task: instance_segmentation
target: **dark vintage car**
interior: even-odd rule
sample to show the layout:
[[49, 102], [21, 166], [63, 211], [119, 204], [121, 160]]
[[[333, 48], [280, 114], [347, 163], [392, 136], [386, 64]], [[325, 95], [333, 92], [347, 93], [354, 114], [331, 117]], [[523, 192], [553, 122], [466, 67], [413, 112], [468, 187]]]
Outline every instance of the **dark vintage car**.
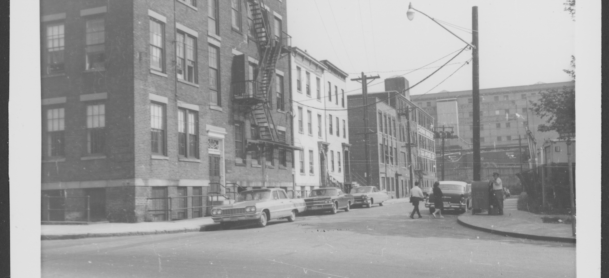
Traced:
[[309, 197], [305, 199], [306, 209], [307, 212], [316, 211], [329, 211], [334, 214], [338, 212], [338, 210], [343, 209], [347, 212], [350, 210], [350, 207], [353, 203], [353, 196], [344, 193], [341, 189], [333, 187], [324, 187], [326, 188], [314, 189], [310, 191]]
[[[443, 202], [444, 210], [457, 210], [463, 212], [467, 211], [471, 206], [471, 187], [468, 183], [461, 181], [440, 181], [439, 187], [442, 191], [443, 195]], [[430, 213], [433, 213], [435, 210], [435, 204], [434, 206], [435, 197], [432, 190], [429, 195], [425, 201], [425, 207], [429, 208]]]
[[227, 228], [232, 224], [237, 222], [248, 221], [255, 223], [262, 228], [267, 225], [268, 221], [278, 219], [286, 219], [291, 222], [295, 220], [296, 214], [304, 211], [305, 207], [303, 199], [289, 199], [287, 195], [283, 189], [275, 188], [269, 188], [267, 189], [261, 189], [247, 190], [239, 193], [234, 204], [213, 207], [212, 212], [212, 218], [215, 223], [220, 223], [223, 228]]
[[373, 186], [359, 186], [361, 187], [356, 187], [352, 189], [350, 193], [353, 197], [354, 201], [351, 205], [359, 205], [364, 206], [370, 208], [374, 204], [378, 204], [379, 206], [383, 206], [383, 203], [391, 198], [385, 190], [380, 190]]

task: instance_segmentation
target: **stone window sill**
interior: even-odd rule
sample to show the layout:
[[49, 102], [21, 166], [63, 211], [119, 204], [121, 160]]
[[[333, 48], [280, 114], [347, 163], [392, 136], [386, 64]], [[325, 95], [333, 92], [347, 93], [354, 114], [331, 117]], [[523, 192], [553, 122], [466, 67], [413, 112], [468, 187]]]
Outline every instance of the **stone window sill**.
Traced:
[[201, 163], [201, 160], [194, 158], [188, 158], [183, 157], [179, 158], [180, 163], [181, 162], [196, 163]]
[[208, 32], [208, 36], [213, 38], [219, 41], [221, 41], [221, 37], [215, 34], [211, 33]]
[[157, 155], [153, 154], [152, 156], [151, 154], [151, 159], [156, 160], [168, 160], [170, 159], [166, 156], [161, 155]]
[[90, 156], [85, 156], [80, 158], [80, 160], [94, 160], [105, 159], [107, 158], [106, 155], [88, 155]]
[[214, 110], [216, 111], [223, 112], [223, 108], [219, 106], [215, 105], [211, 105], [209, 106], [210, 110]]
[[162, 72], [155, 70], [151, 69], [150, 72], [151, 73], [155, 75], [157, 75], [163, 77], [168, 77], [168, 75]]
[[191, 86], [198, 88], [199, 88], [199, 85], [185, 80], [181, 79], [178, 78], [178, 82]]
[[198, 10], [198, 8], [187, 3], [181, 0], [177, 1], [188, 7], [196, 11]]

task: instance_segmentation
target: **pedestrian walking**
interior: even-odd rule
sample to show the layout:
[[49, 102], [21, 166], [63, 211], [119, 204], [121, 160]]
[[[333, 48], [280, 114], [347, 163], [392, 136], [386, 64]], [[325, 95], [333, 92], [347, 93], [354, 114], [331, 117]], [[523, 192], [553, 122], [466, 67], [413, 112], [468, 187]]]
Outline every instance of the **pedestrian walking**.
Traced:
[[492, 188], [492, 193], [494, 198], [494, 204], [497, 206], [499, 215], [503, 215], [503, 207], [504, 193], [503, 188], [502, 181], [499, 176], [501, 176], [496, 171], [493, 175]]
[[436, 213], [439, 213], [440, 218], [445, 218], [442, 216], [443, 204], [443, 193], [439, 186], [439, 182], [437, 180], [433, 185], [434, 205], [435, 211], [431, 214], [435, 217], [437, 217]]
[[414, 214], [417, 213], [420, 219], [422, 217], [419, 210], [419, 203], [424, 197], [423, 193], [420, 187], [419, 186], [419, 182], [415, 182], [414, 186], [411, 190], [411, 194], [410, 201], [413, 205], [413, 210], [410, 215], [410, 218], [414, 219]]

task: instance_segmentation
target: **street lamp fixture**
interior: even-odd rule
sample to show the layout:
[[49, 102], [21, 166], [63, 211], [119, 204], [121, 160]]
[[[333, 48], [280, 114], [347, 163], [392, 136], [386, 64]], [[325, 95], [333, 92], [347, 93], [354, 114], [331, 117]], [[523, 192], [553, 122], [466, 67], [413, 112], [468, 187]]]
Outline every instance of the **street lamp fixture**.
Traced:
[[479, 51], [478, 38], [479, 34], [478, 29], [478, 10], [477, 6], [472, 7], [472, 43], [469, 43], [458, 36], [436, 20], [424, 13], [414, 8], [410, 2], [409, 7], [406, 13], [408, 19], [413, 21], [415, 12], [421, 13], [470, 47], [473, 51], [472, 56], [473, 60], [472, 75], [472, 89], [473, 111], [473, 132], [472, 136], [473, 142], [472, 141], [473, 149], [473, 181], [481, 181], [481, 166], [480, 143], [480, 109], [479, 74]]

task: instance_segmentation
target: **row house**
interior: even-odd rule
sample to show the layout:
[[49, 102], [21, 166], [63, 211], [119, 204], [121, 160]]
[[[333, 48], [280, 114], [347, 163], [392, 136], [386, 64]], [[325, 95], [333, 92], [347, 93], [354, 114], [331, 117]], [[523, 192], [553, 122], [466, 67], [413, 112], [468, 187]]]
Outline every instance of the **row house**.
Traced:
[[[429, 190], [436, 180], [433, 127], [433, 118], [409, 100], [408, 81], [402, 77], [396, 77], [385, 80], [385, 92], [369, 93], [366, 106], [361, 95], [349, 95], [349, 108], [351, 112], [349, 119], [352, 149], [352, 170], [354, 179], [360, 183], [366, 184], [367, 175], [370, 175], [371, 184], [382, 190], [386, 190], [395, 197], [400, 198], [407, 196], [413, 185], [411, 181], [418, 181], [423, 189]], [[368, 133], [369, 160], [366, 162], [364, 131]], [[368, 130], [365, 129], [363, 117], [364, 113], [368, 113]], [[411, 158], [408, 158], [408, 144], [409, 138]], [[366, 163], [369, 163], [370, 173], [366, 173]]]
[[350, 186], [349, 155], [348, 115], [345, 96], [346, 80], [348, 74], [327, 60], [319, 61], [306, 52], [293, 46], [290, 58], [292, 82], [291, 94], [292, 98], [294, 145], [299, 149], [294, 153], [295, 169], [294, 182], [303, 197], [312, 189], [327, 186], [333, 186], [343, 188]]
[[42, 68], [42, 166], [43, 220], [107, 221], [122, 222], [161, 221], [205, 216], [215, 201], [234, 198], [234, 192], [248, 188], [271, 187], [292, 188], [292, 151], [291, 122], [286, 112], [289, 73], [288, 58], [290, 38], [287, 34], [286, 0], [266, 0], [199, 1], [191, 0], [43, 0], [41, 4]]

